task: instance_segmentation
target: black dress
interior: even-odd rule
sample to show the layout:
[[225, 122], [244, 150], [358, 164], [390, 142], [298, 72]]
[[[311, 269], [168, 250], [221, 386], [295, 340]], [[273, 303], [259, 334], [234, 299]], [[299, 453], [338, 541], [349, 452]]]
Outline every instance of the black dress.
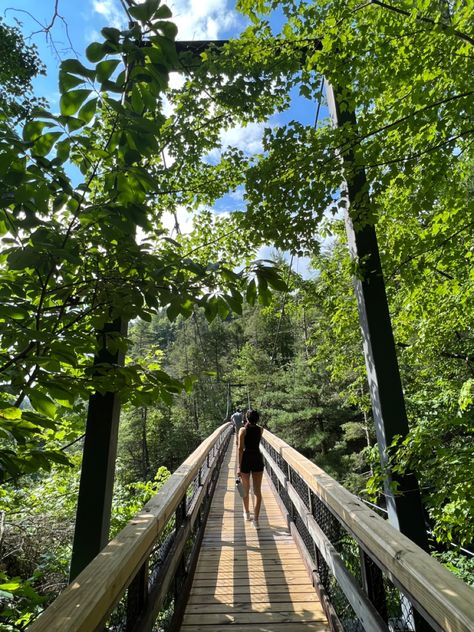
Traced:
[[241, 472], [247, 474], [251, 472], [259, 473], [264, 471], [264, 466], [263, 457], [259, 449], [260, 440], [262, 435], [262, 429], [255, 425], [250, 425], [246, 427], [244, 439], [244, 450], [242, 455], [241, 468], [240, 467]]

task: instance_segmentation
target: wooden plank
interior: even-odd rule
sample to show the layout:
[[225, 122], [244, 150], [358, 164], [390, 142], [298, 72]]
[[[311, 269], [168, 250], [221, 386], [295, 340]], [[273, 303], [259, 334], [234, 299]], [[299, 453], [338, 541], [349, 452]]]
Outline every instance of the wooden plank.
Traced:
[[[226, 613], [230, 611], [236, 613], [269, 612], [294, 612], [303, 615], [308, 615], [312, 614], [323, 615], [322, 606], [312, 600], [307, 601], [299, 600], [301, 601], [290, 600], [277, 602], [269, 601], [248, 602], [242, 601], [235, 601], [231, 604], [227, 603], [214, 603], [205, 605], [205, 612], [211, 614], [219, 614]], [[202, 604], [197, 605], [189, 605], [186, 610], [188, 615], [199, 614], [203, 612]], [[310, 620], [310, 615], [306, 617]]]
[[261, 543], [253, 541], [246, 544], [238, 542], [229, 547], [227, 542], [217, 544], [210, 541], [205, 548], [206, 551], [210, 551], [214, 550], [223, 551], [228, 550], [238, 552], [236, 553], [243, 552], [250, 550], [250, 546], [254, 546], [253, 550], [258, 551], [262, 550], [266, 552], [275, 551], [283, 554], [290, 549], [297, 550], [293, 540], [286, 540], [272, 541], [262, 541]]
[[203, 566], [215, 566], [219, 564], [225, 565], [238, 566], [246, 566], [252, 563], [259, 563], [264, 562], [270, 564], [280, 564], [284, 561], [289, 564], [296, 563], [300, 563], [299, 551], [289, 551], [286, 556], [280, 556], [276, 551], [271, 551], [267, 554], [263, 554], [259, 551], [248, 551], [236, 556], [225, 555], [201, 556], [198, 561], [198, 565]]
[[393, 582], [401, 588], [441, 629], [451, 632], [472, 632], [474, 628], [474, 592], [465, 583], [458, 579], [428, 554], [421, 549], [379, 516], [317, 466], [270, 432], [266, 431], [264, 438], [289, 464], [305, 481], [316, 495], [324, 501], [372, 559], [381, 566]]
[[[248, 632], [267, 628], [267, 623], [271, 623], [271, 629], [286, 632], [288, 625], [301, 632], [312, 629], [327, 632], [328, 628], [324, 613], [289, 530], [287, 521], [283, 516], [270, 489], [268, 479], [264, 478], [262, 487], [263, 505], [260, 519], [261, 529], [257, 532], [251, 523], [244, 521], [242, 514], [242, 502], [235, 492], [234, 477], [235, 447], [228, 468], [228, 477], [219, 481], [210, 514], [181, 630], [221, 630], [230, 624], [233, 631], [243, 625]], [[317, 628], [307, 627], [314, 618]]]
[[[326, 623], [322, 621], [320, 622], [313, 622], [309, 623], [305, 622], [292, 623], [284, 622], [279, 623], [277, 622], [253, 624], [250, 626], [246, 624], [242, 625], [231, 623], [228, 628], [233, 632], [327, 632], [328, 628]], [[180, 632], [222, 632], [226, 628], [222, 624], [214, 625], [201, 625], [183, 625]]]
[[[202, 575], [220, 573], [244, 573], [251, 569], [253, 571], [264, 572], [281, 569], [281, 560], [274, 560], [256, 559], [250, 562], [241, 560], [234, 563], [221, 561], [215, 564], [203, 563], [198, 564], [195, 572]], [[293, 569], [298, 570], [302, 569], [301, 560], [295, 558], [291, 558], [285, 561], [285, 570]]]
[[300, 584], [295, 583], [290, 586], [284, 586], [278, 583], [274, 585], [267, 584], [252, 586], [245, 584], [232, 586], [216, 585], [213, 590], [206, 586], [194, 586], [191, 594], [190, 599], [196, 596], [206, 595], [226, 598], [234, 594], [256, 596], [262, 596], [271, 595], [284, 594], [288, 595], [308, 593], [314, 595], [314, 589], [312, 585], [308, 583]]
[[280, 566], [267, 569], [255, 568], [251, 566], [248, 568], [239, 568], [235, 570], [231, 569], [223, 569], [219, 568], [214, 572], [205, 572], [201, 571], [194, 574], [197, 581], [218, 575], [219, 578], [231, 576], [252, 579], [250, 578], [265, 576], [269, 577], [286, 576], [304, 575], [308, 576], [306, 569], [300, 563], [297, 567], [293, 566], [291, 572], [288, 568]]
[[312, 586], [303, 586], [297, 585], [286, 589], [277, 587], [264, 587], [261, 593], [257, 587], [254, 591], [251, 586], [244, 592], [235, 592], [231, 589], [220, 589], [218, 592], [210, 594], [208, 590], [203, 590], [200, 595], [197, 590], [190, 597], [188, 601], [188, 605], [223, 604], [233, 607], [237, 603], [268, 603], [291, 602], [297, 603], [301, 601], [314, 600], [314, 590]]
[[210, 614], [185, 614], [183, 620], [183, 625], [214, 625], [239, 624], [284, 623], [290, 623], [321, 621], [326, 621], [326, 618], [321, 608], [321, 612], [310, 612], [301, 614], [292, 610], [285, 612], [233, 612]]
[[242, 554], [236, 555], [233, 549], [217, 551], [202, 550], [198, 559], [211, 562], [218, 560], [245, 561], [245, 558], [250, 558], [273, 559], [281, 561], [290, 557], [295, 557], [299, 559], [299, 552], [296, 546], [292, 547], [285, 547], [284, 553], [276, 549], [266, 551], [264, 555], [261, 550], [248, 550], [247, 552], [243, 551]]
[[292, 585], [300, 584], [304, 585], [308, 585], [307, 575], [285, 575], [283, 572], [273, 577], [266, 577], [264, 576], [252, 578], [250, 583], [249, 578], [232, 578], [228, 579], [224, 578], [198, 579], [193, 583], [193, 587], [213, 587], [217, 585], [222, 586], [247, 586], [251, 584], [253, 586], [268, 586], [273, 585], [284, 586], [291, 582]]

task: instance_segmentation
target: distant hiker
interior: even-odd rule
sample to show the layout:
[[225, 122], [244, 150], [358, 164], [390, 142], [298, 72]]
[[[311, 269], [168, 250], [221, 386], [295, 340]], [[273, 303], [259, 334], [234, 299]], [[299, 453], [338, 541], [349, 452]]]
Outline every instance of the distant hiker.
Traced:
[[246, 423], [244, 427], [240, 429], [238, 439], [239, 457], [237, 474], [241, 477], [243, 489], [244, 520], [251, 521], [249, 506], [250, 472], [252, 475], [253, 489], [255, 498], [255, 502], [253, 524], [255, 529], [259, 529], [259, 516], [262, 498], [261, 489], [264, 467], [263, 457], [260, 451], [259, 446], [263, 431], [262, 427], [257, 425], [260, 417], [259, 413], [254, 410], [248, 410], [246, 414]]
[[238, 447], [238, 442], [239, 432], [242, 427], [243, 427], [244, 421], [243, 414], [238, 408], [233, 414], [231, 417], [231, 421], [233, 425], [234, 430], [236, 439], [236, 444]]

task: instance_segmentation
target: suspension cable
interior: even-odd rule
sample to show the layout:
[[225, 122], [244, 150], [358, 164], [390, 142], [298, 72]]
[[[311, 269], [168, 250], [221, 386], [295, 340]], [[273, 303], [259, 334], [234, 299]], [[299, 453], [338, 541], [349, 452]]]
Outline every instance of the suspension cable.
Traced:
[[[288, 290], [284, 296], [280, 313], [277, 330], [275, 336], [273, 349], [270, 361], [270, 365], [272, 365], [275, 357], [278, 339], [284, 314], [284, 310], [288, 294]], [[321, 78], [316, 107], [315, 119], [313, 127], [317, 130], [321, 110], [324, 85], [325, 80], [323, 75]], [[270, 377], [268, 376], [264, 387], [260, 403], [260, 408], [262, 408], [264, 401], [265, 393], [269, 385]], [[287, 286], [289, 281], [292, 269], [294, 255], [292, 253], [290, 261], [289, 272]]]

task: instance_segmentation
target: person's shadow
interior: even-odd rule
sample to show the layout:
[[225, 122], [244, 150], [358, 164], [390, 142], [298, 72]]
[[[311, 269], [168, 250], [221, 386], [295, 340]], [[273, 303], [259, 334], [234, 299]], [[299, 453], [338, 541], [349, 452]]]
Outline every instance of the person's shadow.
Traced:
[[328, 623], [310, 578], [274, 497], [265, 475], [262, 486], [263, 498], [260, 520], [260, 530], [256, 530], [252, 523], [244, 520], [242, 500], [235, 489], [235, 444], [231, 444], [223, 463], [204, 536], [199, 560], [181, 629], [185, 632], [209, 631], [216, 632], [229, 624], [234, 632], [277, 632], [318, 631], [329, 630]]

